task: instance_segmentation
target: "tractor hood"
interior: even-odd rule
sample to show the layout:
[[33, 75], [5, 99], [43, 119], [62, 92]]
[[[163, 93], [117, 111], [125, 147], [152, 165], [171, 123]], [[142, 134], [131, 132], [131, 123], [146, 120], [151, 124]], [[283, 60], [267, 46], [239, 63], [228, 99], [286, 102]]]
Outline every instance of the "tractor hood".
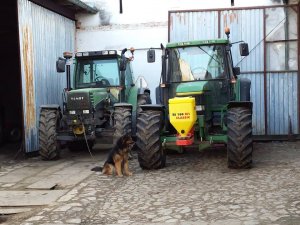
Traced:
[[204, 91], [208, 91], [207, 86], [206, 88], [207, 81], [197, 81], [195, 82], [188, 82], [179, 84], [176, 89], [176, 96], [184, 96], [199, 95], [204, 93]]
[[98, 104], [102, 101], [108, 97], [109, 93], [106, 88], [87, 88], [85, 89], [72, 90], [68, 92], [67, 93], [67, 109], [70, 110], [76, 110], [83, 109], [81, 110], [95, 108], [97, 104]]

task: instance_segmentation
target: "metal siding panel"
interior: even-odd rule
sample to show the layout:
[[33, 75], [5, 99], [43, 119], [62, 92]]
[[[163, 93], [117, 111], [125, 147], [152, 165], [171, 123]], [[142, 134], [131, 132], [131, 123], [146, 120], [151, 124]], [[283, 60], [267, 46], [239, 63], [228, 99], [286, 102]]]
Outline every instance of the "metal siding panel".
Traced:
[[213, 39], [218, 37], [218, 26], [215, 25], [218, 24], [218, 13], [216, 12], [175, 12], [170, 14], [170, 21], [171, 19], [170, 28], [170, 42], [177, 42], [190, 40]]
[[75, 22], [26, 0], [18, 0], [18, 7], [19, 29], [21, 64], [22, 88], [24, 116], [25, 148], [27, 153], [38, 150], [38, 134], [39, 112], [40, 105], [45, 104], [58, 104], [62, 105], [62, 98], [61, 96], [63, 88], [66, 87], [66, 79], [64, 75], [56, 73], [55, 63], [58, 56], [61, 56], [64, 51], [74, 51], [75, 39]]
[[[250, 55], [246, 57], [241, 57], [239, 53], [239, 45], [235, 43], [232, 47], [232, 52], [234, 65], [241, 67], [241, 71], [263, 71], [264, 66], [263, 63], [263, 25], [263, 9], [253, 9], [251, 10], [230, 10], [221, 12], [221, 21], [220, 30], [227, 26], [230, 27], [231, 32], [230, 37], [231, 42], [235, 42], [243, 40], [249, 44], [249, 51], [251, 51]], [[221, 30], [221, 38], [227, 38], [223, 30]]]
[[294, 134], [299, 134], [298, 125], [298, 110], [297, 106], [298, 100], [297, 80], [298, 75], [296, 72], [290, 73], [267, 73], [267, 97], [268, 115], [267, 119], [268, 123], [268, 134], [273, 135], [284, 135], [289, 134], [289, 129]]
[[264, 135], [265, 133], [265, 123], [263, 117], [264, 119], [264, 92], [263, 88], [264, 86], [263, 84], [264, 80], [263, 73], [258, 73], [256, 74], [243, 74], [238, 77], [243, 78], [247, 78], [252, 81], [251, 82], [251, 100], [254, 104], [253, 105], [253, 113], [252, 120], [253, 134], [256, 135]]

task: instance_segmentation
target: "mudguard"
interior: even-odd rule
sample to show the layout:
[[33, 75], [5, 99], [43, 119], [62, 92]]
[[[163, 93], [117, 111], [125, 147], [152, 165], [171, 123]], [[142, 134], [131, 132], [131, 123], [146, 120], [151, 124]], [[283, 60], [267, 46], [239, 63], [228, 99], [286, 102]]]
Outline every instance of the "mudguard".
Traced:
[[152, 104], [147, 104], [139, 106], [144, 110], [154, 110], [163, 111], [165, 110], [165, 106], [164, 105], [154, 104], [156, 105]]
[[132, 104], [126, 103], [115, 103], [114, 106], [114, 108], [119, 107], [128, 107], [132, 109], [133, 105], [132, 107]]
[[60, 110], [60, 105], [56, 104], [51, 104], [47, 105], [42, 105], [41, 104], [40, 109], [56, 109]]
[[229, 108], [238, 107], [246, 107], [252, 110], [253, 106], [253, 103], [250, 101], [232, 101], [230, 102], [229, 102], [228, 106], [228, 110]]
[[240, 84], [238, 85], [240, 85], [239, 92], [240, 97], [240, 101], [250, 101], [250, 95], [251, 81], [249, 79], [245, 78], [240, 78], [239, 80]]

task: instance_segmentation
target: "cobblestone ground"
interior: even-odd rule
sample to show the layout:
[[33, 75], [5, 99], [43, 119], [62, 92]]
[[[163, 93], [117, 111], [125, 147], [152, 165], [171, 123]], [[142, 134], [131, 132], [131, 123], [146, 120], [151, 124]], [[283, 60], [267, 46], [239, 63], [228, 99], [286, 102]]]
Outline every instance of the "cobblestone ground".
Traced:
[[282, 224], [293, 225], [300, 224], [300, 142], [273, 142], [271, 143], [255, 143], [254, 148], [254, 159], [253, 168], [249, 170], [233, 170], [227, 169], [226, 160], [226, 151], [220, 148], [201, 152], [195, 151], [189, 151], [182, 154], [172, 153], [168, 154], [167, 167], [156, 171], [144, 171], [139, 168], [137, 159], [130, 160], [130, 166], [134, 173], [132, 177], [119, 178], [113, 177], [108, 177], [96, 172], [74, 188], [54, 204], [43, 208], [38, 208], [28, 213], [11, 217], [4, 223], [9, 224], [36, 225], [65, 224], [158, 224], [224, 224], [229, 225]]

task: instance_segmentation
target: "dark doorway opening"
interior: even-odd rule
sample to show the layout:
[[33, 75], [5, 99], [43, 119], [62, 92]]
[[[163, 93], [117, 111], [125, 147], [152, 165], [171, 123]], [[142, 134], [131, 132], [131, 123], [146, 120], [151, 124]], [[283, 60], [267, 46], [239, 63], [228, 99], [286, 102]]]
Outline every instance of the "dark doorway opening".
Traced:
[[23, 123], [22, 120], [22, 92], [21, 83], [20, 60], [18, 24], [17, 0], [5, 1], [1, 3], [0, 12], [0, 55], [1, 53], [0, 62], [0, 135], [0, 156], [3, 154], [15, 154], [20, 148], [22, 140]]

